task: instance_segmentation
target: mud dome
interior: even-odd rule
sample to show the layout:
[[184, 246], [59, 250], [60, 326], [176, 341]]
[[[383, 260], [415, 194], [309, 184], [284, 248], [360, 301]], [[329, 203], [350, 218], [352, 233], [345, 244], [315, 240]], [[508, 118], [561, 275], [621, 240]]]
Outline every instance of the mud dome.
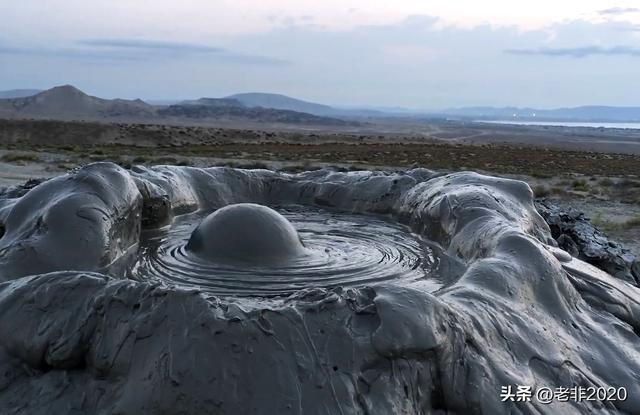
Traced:
[[[401, 174], [314, 172], [290, 175], [261, 170], [205, 169], [166, 166], [128, 171], [102, 162], [28, 189], [13, 189], [0, 198], [0, 282], [0, 414], [98, 413], [327, 414], [526, 413], [640, 413], [640, 306], [638, 288], [574, 259], [555, 247], [547, 226], [533, 207], [531, 190], [521, 182], [467, 173], [439, 176], [421, 168]], [[144, 279], [143, 249], [150, 238], [162, 245], [162, 232], [179, 228], [186, 216], [209, 212], [237, 203], [330, 209], [341, 214], [383, 216], [414, 233], [420, 260], [429, 264], [420, 277], [324, 286], [317, 284], [278, 296], [220, 294], [160, 279]], [[500, 402], [500, 389], [507, 384], [540, 387], [602, 386], [627, 387], [629, 397], [623, 402]], [[136, 271], [136, 281], [125, 277]]]
[[224, 262], [251, 263], [260, 265], [290, 262], [307, 254], [293, 225], [284, 217], [274, 210], [262, 205], [247, 203], [241, 203], [226, 206], [217, 210], [205, 218], [192, 233], [188, 243], [186, 249], [207, 260], [216, 262], [220, 261]]

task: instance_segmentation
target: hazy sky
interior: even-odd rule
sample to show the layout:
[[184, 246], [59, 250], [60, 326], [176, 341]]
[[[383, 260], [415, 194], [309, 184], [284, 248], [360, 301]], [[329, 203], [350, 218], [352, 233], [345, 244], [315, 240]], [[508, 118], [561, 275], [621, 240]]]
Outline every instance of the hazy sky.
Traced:
[[476, 105], [553, 107], [595, 104], [640, 106], [640, 0], [537, 0], [533, 1], [509, 0], [393, 0], [170, 0], [0, 0], [0, 89], [43, 88], [69, 83], [97, 96], [152, 99], [215, 96], [254, 91], [277, 92], [328, 104], [395, 106], [426, 108]]

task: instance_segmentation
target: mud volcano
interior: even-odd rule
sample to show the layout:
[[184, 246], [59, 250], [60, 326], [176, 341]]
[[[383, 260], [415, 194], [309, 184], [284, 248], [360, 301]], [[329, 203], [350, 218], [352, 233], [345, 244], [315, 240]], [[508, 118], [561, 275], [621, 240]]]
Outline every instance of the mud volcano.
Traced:
[[[522, 182], [466, 173], [439, 175], [421, 168], [403, 173], [315, 171], [292, 175], [256, 170], [162, 166], [126, 171], [110, 163], [97, 163], [31, 188], [16, 188], [0, 191], [0, 314], [0, 414], [102, 413], [325, 414], [534, 413], [640, 413], [640, 298], [638, 288], [575, 259], [557, 248], [546, 224], [533, 207], [531, 190]], [[502, 386], [547, 387], [626, 387], [629, 395], [625, 401], [501, 402]]]

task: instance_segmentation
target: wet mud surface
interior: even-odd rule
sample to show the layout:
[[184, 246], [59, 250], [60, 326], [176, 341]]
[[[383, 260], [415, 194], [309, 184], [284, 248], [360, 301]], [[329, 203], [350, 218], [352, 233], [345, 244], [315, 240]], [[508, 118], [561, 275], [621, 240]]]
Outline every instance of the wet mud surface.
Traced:
[[[275, 208], [293, 224], [304, 246], [305, 252], [299, 256], [275, 262], [229, 260], [231, 256], [206, 260], [188, 250], [187, 245], [194, 229], [206, 215], [205, 211], [178, 217], [170, 227], [142, 232], [139, 250], [128, 274], [133, 279], [201, 289], [209, 293], [225, 296], [279, 296], [288, 295], [305, 288], [360, 287], [388, 281], [401, 280], [406, 282], [419, 281], [422, 285], [432, 284], [435, 291], [440, 285], [432, 268], [435, 261], [428, 245], [406, 227], [398, 224], [387, 218], [368, 215], [358, 215], [324, 209], [290, 205]], [[232, 246], [229, 251], [243, 257], [246, 252]], [[271, 234], [264, 235], [269, 239]]]
[[[98, 163], [31, 187], [5, 191], [0, 199], [0, 314], [0, 413], [157, 414], [165, 413], [268, 414], [591, 413], [640, 413], [640, 293], [635, 285], [596, 268], [558, 248], [549, 227], [534, 207], [532, 190], [523, 182], [465, 172], [443, 175], [420, 168], [403, 173], [314, 171], [293, 175], [268, 171], [164, 166], [126, 170], [109, 163]], [[272, 208], [287, 221], [269, 219], [281, 232], [286, 254], [273, 263], [258, 255], [234, 258], [231, 263], [199, 245], [186, 249], [198, 226], [225, 207], [246, 202]], [[499, 394], [503, 385], [625, 387], [629, 393], [626, 401], [502, 402]], [[269, 241], [262, 224], [243, 230], [258, 242], [230, 241], [230, 246], [254, 247]], [[198, 238], [214, 247], [220, 241], [208, 229], [226, 230], [212, 219]], [[298, 235], [303, 250], [298, 249], [291, 232]]]

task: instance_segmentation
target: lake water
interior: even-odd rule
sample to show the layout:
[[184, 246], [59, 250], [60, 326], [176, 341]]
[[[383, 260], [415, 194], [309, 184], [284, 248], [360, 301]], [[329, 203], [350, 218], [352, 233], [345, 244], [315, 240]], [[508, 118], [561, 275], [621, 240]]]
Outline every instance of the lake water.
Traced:
[[605, 128], [626, 129], [640, 129], [640, 123], [627, 123], [605, 122], [577, 122], [555, 121], [501, 121], [497, 120], [493, 121], [487, 120], [478, 120], [475, 122], [492, 123], [497, 124], [520, 125], [543, 126], [581, 127]]

